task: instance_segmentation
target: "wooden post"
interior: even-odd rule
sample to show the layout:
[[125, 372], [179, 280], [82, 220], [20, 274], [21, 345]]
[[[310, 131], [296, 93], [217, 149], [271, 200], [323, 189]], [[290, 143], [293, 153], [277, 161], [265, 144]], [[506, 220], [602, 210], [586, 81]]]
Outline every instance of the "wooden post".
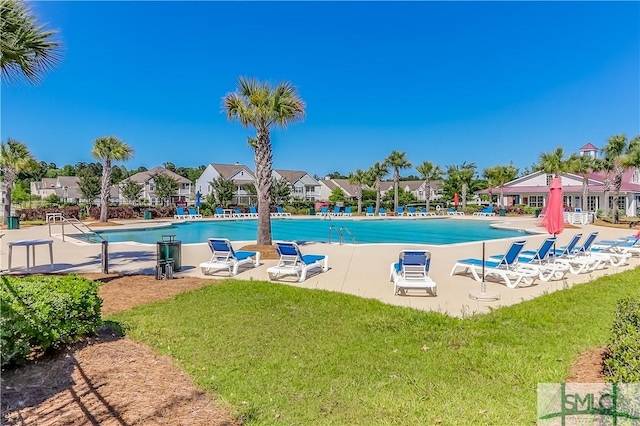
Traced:
[[106, 274], [110, 273], [108, 271], [108, 241], [102, 241], [101, 245], [102, 251], [102, 260], [101, 264], [102, 268], [102, 273]]

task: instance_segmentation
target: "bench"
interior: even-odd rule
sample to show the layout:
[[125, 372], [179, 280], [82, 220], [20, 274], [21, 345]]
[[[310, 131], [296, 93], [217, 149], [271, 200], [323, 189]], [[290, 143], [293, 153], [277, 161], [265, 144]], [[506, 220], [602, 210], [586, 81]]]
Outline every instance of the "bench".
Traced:
[[9, 242], [8, 245], [9, 250], [8, 253], [8, 272], [11, 272], [12, 254], [13, 247], [18, 246], [24, 246], [26, 249], [26, 269], [28, 273], [30, 269], [30, 258], [29, 247], [33, 248], [32, 249], [33, 263], [35, 267], [35, 247], [38, 245], [48, 245], [49, 249], [51, 268], [52, 270], [54, 265], [53, 260], [53, 240], [49, 239], [37, 239], [33, 240], [20, 240]]

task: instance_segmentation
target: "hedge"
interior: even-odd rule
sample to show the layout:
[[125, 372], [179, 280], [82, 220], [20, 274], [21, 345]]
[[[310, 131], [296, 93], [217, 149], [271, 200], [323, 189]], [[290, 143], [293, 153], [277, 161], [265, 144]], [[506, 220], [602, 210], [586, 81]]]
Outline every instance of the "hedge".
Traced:
[[640, 382], [640, 299], [625, 298], [619, 301], [614, 316], [614, 320], [612, 330], [612, 335], [609, 347], [609, 356], [605, 361], [604, 373], [608, 381], [612, 382], [629, 383], [635, 383]]
[[22, 278], [2, 277], [0, 283], [0, 353], [2, 366], [12, 363], [22, 363], [35, 349], [44, 351], [81, 340], [83, 336], [95, 333], [102, 322], [100, 312], [102, 301], [98, 295], [99, 283], [72, 274], [65, 276], [30, 276]]

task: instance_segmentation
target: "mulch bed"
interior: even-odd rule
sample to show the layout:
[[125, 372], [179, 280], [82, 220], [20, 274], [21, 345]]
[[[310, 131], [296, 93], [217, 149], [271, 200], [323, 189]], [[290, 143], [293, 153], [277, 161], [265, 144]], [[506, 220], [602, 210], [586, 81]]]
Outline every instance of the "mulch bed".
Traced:
[[[1, 384], [1, 425], [192, 425], [235, 426], [240, 424], [218, 401], [203, 392], [166, 357], [155, 354], [147, 347], [117, 335], [111, 330], [103, 329], [98, 335], [72, 347], [40, 357], [25, 366], [2, 371]], [[125, 276], [97, 274], [82, 274], [88, 278], [104, 282], [98, 293], [103, 299], [102, 313], [106, 315], [144, 304], [169, 299], [182, 292], [216, 284], [218, 280], [187, 277], [170, 280], [156, 281], [154, 276]], [[581, 355], [566, 381], [581, 382], [603, 382], [602, 365], [605, 349], [597, 348]], [[264, 257], [275, 255], [261, 248]], [[242, 247], [248, 250], [257, 246]]]

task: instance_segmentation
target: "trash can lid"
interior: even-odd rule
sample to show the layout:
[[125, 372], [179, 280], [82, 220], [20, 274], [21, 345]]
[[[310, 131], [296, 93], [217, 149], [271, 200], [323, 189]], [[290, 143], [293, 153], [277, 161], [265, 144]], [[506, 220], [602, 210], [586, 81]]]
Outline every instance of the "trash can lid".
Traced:
[[161, 235], [163, 242], [173, 242], [175, 239], [176, 235], [175, 234], [171, 234], [169, 235]]

